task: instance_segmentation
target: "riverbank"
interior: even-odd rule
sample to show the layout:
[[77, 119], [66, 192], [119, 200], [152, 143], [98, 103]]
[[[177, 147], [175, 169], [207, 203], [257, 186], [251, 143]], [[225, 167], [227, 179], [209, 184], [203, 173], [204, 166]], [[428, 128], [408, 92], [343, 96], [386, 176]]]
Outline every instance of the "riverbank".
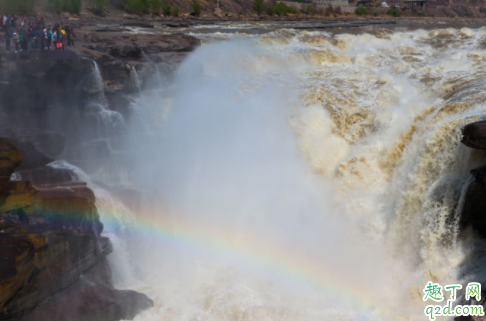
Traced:
[[[216, 16], [198, 17], [189, 16], [173, 18], [128, 16], [106, 17], [102, 18], [96, 17], [68, 17], [55, 15], [45, 17], [47, 25], [61, 22], [68, 23], [74, 28], [76, 35], [75, 46], [68, 48], [79, 53], [80, 49], [89, 47], [91, 40], [84, 37], [88, 33], [99, 34], [103, 37], [116, 36], [121, 39], [126, 36], [153, 35], [164, 35], [168, 37], [176, 33], [195, 35], [202, 33], [220, 32], [225, 33], [264, 33], [283, 29], [306, 30], [327, 30], [337, 33], [346, 32], [359, 33], [373, 27], [390, 29], [403, 28], [410, 30], [423, 29], [428, 30], [436, 28], [480, 28], [485, 24], [483, 19], [469, 18], [425, 18], [409, 17], [393, 18], [388, 15], [384, 15], [376, 17], [350, 16], [327, 17], [305, 16], [302, 20], [299, 16], [275, 17], [256, 16], [228, 17], [221, 18]], [[4, 34], [0, 32], [0, 51], [5, 50], [5, 41]]]

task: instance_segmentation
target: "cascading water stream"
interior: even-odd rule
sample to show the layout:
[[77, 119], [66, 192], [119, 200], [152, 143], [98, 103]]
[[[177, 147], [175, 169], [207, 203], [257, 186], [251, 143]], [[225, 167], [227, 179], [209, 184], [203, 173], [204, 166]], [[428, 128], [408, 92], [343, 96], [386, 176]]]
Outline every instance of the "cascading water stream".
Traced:
[[[154, 69], [155, 69], [154, 73], [154, 77], [156, 85], [155, 89], [159, 89], [163, 88], [164, 84], [162, 80], [162, 73], [158, 64], [159, 63], [153, 62]], [[141, 87], [140, 80], [137, 72], [137, 74], [132, 76], [136, 77], [133, 82], [135, 83], [139, 82], [138, 83], [137, 87], [140, 93]], [[142, 49], [142, 54], [143, 58], [147, 61], [152, 61], [143, 50]]]
[[[468, 247], [459, 237], [458, 219], [471, 169], [483, 164], [481, 156], [460, 144], [460, 128], [466, 124], [483, 118], [486, 75], [482, 64], [486, 57], [479, 45], [486, 36], [486, 30], [455, 29], [403, 31], [375, 28], [361, 34], [334, 34], [325, 32], [281, 30], [265, 34], [196, 34], [209, 41], [189, 57], [177, 72], [173, 92], [161, 95], [141, 95], [135, 101], [136, 121], [127, 120], [125, 166], [130, 188], [143, 193], [143, 206], [134, 212], [128, 209], [129, 200], [116, 198], [87, 177], [83, 177], [96, 192], [106, 231], [116, 244], [111, 263], [118, 282], [144, 292], [155, 300], [155, 307], [139, 316], [135, 320], [423, 320], [422, 288], [427, 281], [456, 283], [463, 281], [461, 271]], [[138, 75], [132, 67], [131, 78], [141, 93]]]
[[[110, 110], [108, 104], [108, 100], [105, 93], [104, 83], [100, 69], [96, 61], [90, 60], [93, 66], [90, 77], [86, 83], [86, 90], [91, 94], [91, 98], [88, 104], [84, 107], [83, 118], [81, 121], [84, 124], [80, 127], [86, 131], [79, 135], [84, 136], [83, 147], [83, 152], [94, 150], [98, 153], [100, 146], [104, 146], [104, 153], [113, 153], [112, 141], [118, 137], [126, 126], [124, 118], [118, 111]], [[92, 155], [94, 159], [102, 156], [100, 155]]]
[[141, 84], [142, 84], [138, 73], [134, 65], [130, 69], [130, 80], [132, 87], [136, 88], [139, 94], [143, 93], [142, 92]]
[[102, 235], [109, 238], [113, 246], [114, 250], [117, 254], [109, 256], [110, 263], [114, 267], [113, 271], [114, 273], [113, 277], [118, 281], [117, 285], [122, 285], [125, 283], [134, 283], [134, 276], [131, 268], [132, 264], [128, 251], [130, 233], [126, 228], [134, 219], [134, 214], [118, 199], [108, 190], [98, 182], [93, 181], [93, 178], [78, 167], [71, 164], [63, 160], [59, 160], [49, 164], [48, 166], [58, 169], [64, 170], [68, 170], [74, 174], [73, 181], [79, 181], [86, 182], [88, 187], [96, 194], [96, 205], [100, 215], [100, 219], [104, 224]]
[[105, 93], [103, 79], [97, 62], [93, 60], [93, 70], [92, 75], [98, 97], [97, 98], [98, 103], [101, 108], [100, 112], [101, 116], [100, 120], [104, 126], [100, 126], [100, 128], [107, 128], [111, 126], [120, 126], [123, 122], [123, 117], [120, 113], [108, 109], [108, 102]]
[[105, 95], [103, 79], [100, 72], [99, 67], [96, 61], [93, 60], [93, 73], [94, 83], [99, 96], [98, 99], [99, 100], [102, 107], [106, 110], [108, 105], [107, 99]]

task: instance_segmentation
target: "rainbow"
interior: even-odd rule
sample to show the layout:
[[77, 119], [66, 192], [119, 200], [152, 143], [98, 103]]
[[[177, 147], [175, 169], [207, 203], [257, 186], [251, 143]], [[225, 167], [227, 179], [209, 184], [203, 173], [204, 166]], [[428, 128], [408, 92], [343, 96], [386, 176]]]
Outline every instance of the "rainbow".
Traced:
[[[234, 257], [244, 261], [257, 269], [262, 269], [267, 273], [308, 285], [320, 291], [338, 298], [363, 311], [369, 312], [383, 320], [397, 320], [399, 316], [392, 314], [392, 311], [383, 306], [383, 302], [376, 300], [372, 290], [353, 283], [308, 257], [296, 251], [270, 245], [263, 240], [252, 237], [238, 235], [236, 239], [230, 231], [214, 226], [205, 226], [185, 219], [181, 216], [165, 215], [155, 216], [137, 213], [136, 220], [129, 222], [130, 232], [158, 238], [165, 242], [170, 242], [178, 245], [215, 251], [229, 257]], [[112, 211], [107, 211], [104, 207], [99, 207], [102, 222], [108, 230], [114, 230], [128, 226], [126, 222], [122, 222]]]

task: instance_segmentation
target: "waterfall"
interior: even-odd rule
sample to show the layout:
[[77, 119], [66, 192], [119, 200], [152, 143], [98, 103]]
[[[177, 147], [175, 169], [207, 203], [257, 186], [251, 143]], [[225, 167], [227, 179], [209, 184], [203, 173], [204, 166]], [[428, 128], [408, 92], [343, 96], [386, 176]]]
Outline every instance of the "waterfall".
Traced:
[[95, 93], [96, 97], [93, 99], [92, 103], [97, 105], [101, 109], [105, 110], [108, 109], [108, 102], [105, 93], [104, 88], [104, 84], [100, 69], [99, 68], [98, 63], [94, 60], [83, 57], [81, 58], [88, 60], [92, 63], [92, 68], [90, 77], [87, 82], [87, 91], [91, 93]]
[[156, 76], [158, 84], [158, 88], [162, 88], [163, 87], [163, 83], [161, 75], [161, 71], [159, 65], [156, 63], [154, 63], [156, 72]]
[[139, 94], [143, 93], [142, 92], [141, 84], [143, 83], [141, 81], [135, 66], [131, 66], [130, 73], [130, 80], [132, 87], [136, 88]]
[[91, 112], [87, 116], [87, 122], [94, 125], [94, 132], [89, 135], [95, 138], [103, 140], [109, 137], [119, 134], [121, 129], [124, 127], [124, 118], [118, 111], [110, 110], [107, 98], [105, 94], [103, 79], [98, 64], [95, 60], [91, 60], [93, 64], [91, 79], [96, 96], [90, 103]]
[[57, 160], [47, 166], [58, 169], [71, 171], [74, 175], [73, 180], [86, 182], [88, 187], [96, 194], [96, 206], [100, 215], [100, 219], [104, 225], [102, 235], [109, 238], [113, 246], [115, 255], [110, 255], [109, 259], [113, 274], [113, 281], [115, 285], [122, 287], [133, 282], [134, 278], [133, 264], [130, 260], [130, 231], [126, 228], [135, 218], [133, 213], [118, 199], [105, 187], [100, 183], [95, 181], [92, 176], [85, 173], [82, 169], [63, 160]]
[[101, 107], [105, 110], [108, 108], [108, 103], [107, 99], [105, 95], [103, 79], [97, 63], [95, 60], [91, 60], [93, 61], [93, 75], [94, 83], [96, 87], [98, 94], [98, 99]]
[[[424, 316], [421, 295], [425, 282], [461, 283], [468, 246], [459, 236], [459, 217], [470, 178], [469, 171], [485, 162], [460, 143], [462, 126], [483, 118], [486, 74], [480, 66], [484, 58], [475, 44], [484, 37], [484, 30], [452, 29], [410, 31], [375, 29], [358, 34], [282, 30], [255, 35], [210, 33], [200, 35], [209, 40], [178, 68], [172, 90], [159, 94], [142, 94], [141, 81], [134, 66], [129, 70], [132, 87], [138, 89], [133, 118], [122, 124], [125, 150], [118, 161], [105, 166], [123, 173], [124, 183], [103, 180], [103, 184], [136, 190], [144, 201], [138, 210], [127, 209], [131, 202], [125, 194], [116, 195], [93, 178], [81, 177], [95, 191], [107, 234], [115, 241], [115, 251], [110, 259], [118, 280], [148, 294], [157, 304], [135, 320], [337, 320], [421, 320]], [[52, 166], [69, 167], [80, 176], [87, 175], [63, 162]], [[231, 37], [248, 39], [217, 41]]]
[[[153, 63], [155, 70], [155, 77], [157, 84], [157, 89], [161, 89], [163, 86], [163, 85], [160, 68], [158, 64], [159, 63], [154, 62]], [[143, 50], [142, 51], [142, 55], [146, 61], [151, 61], [153, 60], [149, 58]], [[138, 87], [140, 87], [139, 85]]]

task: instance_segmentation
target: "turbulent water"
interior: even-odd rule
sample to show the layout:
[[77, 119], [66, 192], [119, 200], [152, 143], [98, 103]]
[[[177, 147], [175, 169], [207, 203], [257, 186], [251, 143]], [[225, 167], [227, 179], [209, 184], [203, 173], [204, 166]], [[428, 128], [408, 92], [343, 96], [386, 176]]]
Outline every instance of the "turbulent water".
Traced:
[[470, 233], [459, 233], [457, 220], [470, 170], [482, 164], [481, 154], [460, 144], [462, 126], [483, 118], [486, 93], [486, 29], [459, 28], [420, 30], [373, 28], [354, 34], [286, 29], [256, 34], [197, 32], [204, 44], [181, 65], [171, 87], [142, 93], [133, 103], [138, 117], [130, 122], [127, 145], [132, 152], [126, 186], [142, 192], [142, 206], [126, 206], [92, 182], [107, 232], [116, 244], [110, 259], [118, 285], [145, 292], [155, 301], [155, 307], [139, 315], [135, 320], [423, 320], [422, 290], [428, 280], [444, 284], [484, 280], [465, 262], [476, 240]]

